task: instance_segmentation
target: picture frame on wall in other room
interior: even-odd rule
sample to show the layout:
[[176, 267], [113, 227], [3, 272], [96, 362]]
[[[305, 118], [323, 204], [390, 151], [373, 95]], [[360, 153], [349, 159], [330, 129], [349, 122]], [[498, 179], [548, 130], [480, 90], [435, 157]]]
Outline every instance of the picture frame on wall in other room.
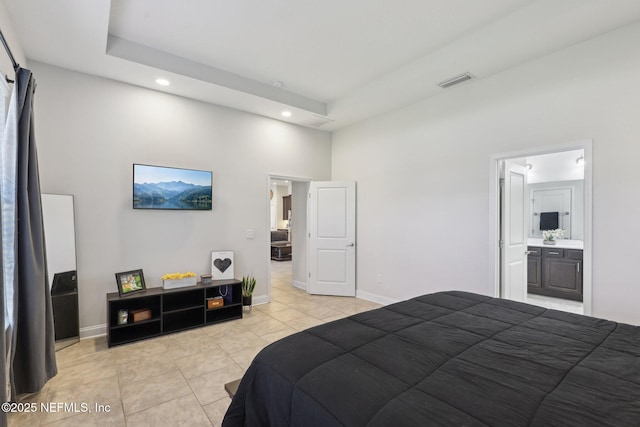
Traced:
[[234, 255], [233, 251], [213, 251], [211, 254], [211, 272], [212, 280], [223, 280], [234, 279]]
[[119, 293], [120, 297], [123, 297], [132, 294], [145, 291], [146, 287], [145, 283], [142, 269], [141, 269], [117, 273], [115, 275]]

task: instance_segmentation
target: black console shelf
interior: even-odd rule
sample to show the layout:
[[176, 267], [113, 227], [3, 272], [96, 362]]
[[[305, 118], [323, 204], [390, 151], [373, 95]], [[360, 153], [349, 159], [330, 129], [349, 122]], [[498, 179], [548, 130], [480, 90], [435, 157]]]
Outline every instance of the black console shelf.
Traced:
[[[243, 314], [242, 303], [241, 282], [237, 280], [218, 280], [206, 285], [199, 284], [195, 286], [168, 290], [161, 288], [149, 288], [141, 292], [121, 298], [117, 292], [107, 294], [108, 347], [115, 346], [166, 334], [240, 318]], [[152, 318], [134, 322], [130, 311], [139, 309], [150, 309]], [[222, 307], [207, 308], [207, 298], [222, 297], [224, 303]], [[122, 325], [118, 324], [119, 310], [128, 310], [128, 323]]]

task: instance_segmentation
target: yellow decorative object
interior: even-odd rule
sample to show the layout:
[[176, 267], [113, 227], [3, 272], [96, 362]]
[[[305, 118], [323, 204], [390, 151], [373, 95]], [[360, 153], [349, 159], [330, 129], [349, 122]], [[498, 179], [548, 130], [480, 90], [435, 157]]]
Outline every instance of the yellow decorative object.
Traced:
[[163, 281], [163, 289], [172, 289], [190, 286], [196, 286], [197, 274], [193, 272], [187, 272], [185, 273], [171, 273], [163, 275], [161, 278]]
[[177, 273], [172, 273], [166, 274], [161, 277], [162, 280], [177, 280], [189, 277], [197, 277], [197, 274], [193, 272], [187, 272], [183, 273], [175, 272]]

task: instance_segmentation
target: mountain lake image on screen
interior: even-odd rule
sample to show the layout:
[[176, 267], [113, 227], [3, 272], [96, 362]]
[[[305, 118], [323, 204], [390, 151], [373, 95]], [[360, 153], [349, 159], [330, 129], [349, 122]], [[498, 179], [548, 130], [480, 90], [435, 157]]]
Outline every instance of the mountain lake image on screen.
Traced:
[[155, 166], [137, 164], [133, 164], [133, 209], [200, 210], [212, 210], [212, 171], [206, 171]]

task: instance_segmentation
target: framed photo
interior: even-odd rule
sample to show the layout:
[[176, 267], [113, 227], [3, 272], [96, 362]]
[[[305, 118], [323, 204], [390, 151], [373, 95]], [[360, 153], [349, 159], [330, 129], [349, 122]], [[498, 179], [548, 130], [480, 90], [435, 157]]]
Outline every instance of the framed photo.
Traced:
[[219, 280], [234, 279], [234, 255], [233, 251], [220, 251], [216, 252], [214, 251], [211, 255], [211, 272], [212, 280]]
[[143, 271], [140, 269], [115, 274], [119, 293], [120, 297], [126, 296], [134, 293], [144, 291], [146, 288], [143, 275]]

